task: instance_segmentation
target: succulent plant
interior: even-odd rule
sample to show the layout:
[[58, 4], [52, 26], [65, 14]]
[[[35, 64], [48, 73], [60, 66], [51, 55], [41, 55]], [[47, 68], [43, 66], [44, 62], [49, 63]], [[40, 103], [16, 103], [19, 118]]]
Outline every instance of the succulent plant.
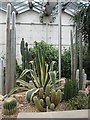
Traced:
[[49, 83], [46, 87], [45, 94], [46, 97], [50, 95], [50, 85]]
[[55, 108], [55, 104], [53, 103], [51, 103], [50, 108], [53, 112]]
[[42, 99], [43, 99], [43, 95], [44, 91], [43, 88], [40, 88], [39, 91], [39, 98]]
[[7, 98], [6, 98], [3, 104], [3, 114], [7, 115], [11, 115], [15, 113], [17, 109], [17, 102], [15, 98], [11, 97]]
[[51, 103], [55, 103], [56, 99], [56, 91], [53, 89], [52, 88], [51, 95]]
[[51, 103], [50, 99], [51, 98], [47, 96], [46, 99], [46, 105], [50, 108]]
[[35, 97], [33, 98], [35, 106], [37, 107], [39, 111], [44, 112], [47, 110], [41, 105], [40, 101], [37, 96], [33, 96]]
[[56, 98], [55, 105], [57, 106], [61, 100], [61, 90], [57, 90], [56, 94]]
[[40, 99], [40, 103], [44, 108], [45, 104], [43, 99]]

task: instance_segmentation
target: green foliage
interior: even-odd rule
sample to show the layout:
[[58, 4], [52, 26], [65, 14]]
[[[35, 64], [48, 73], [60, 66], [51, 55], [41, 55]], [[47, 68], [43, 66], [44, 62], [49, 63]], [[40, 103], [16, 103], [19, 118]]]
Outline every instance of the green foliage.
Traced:
[[29, 103], [31, 101], [32, 103], [33, 99], [33, 96], [37, 93], [39, 89], [35, 88], [32, 89], [27, 91], [26, 94], [26, 99]]
[[78, 94], [78, 86], [76, 80], [66, 80], [64, 88], [64, 99], [67, 101]]
[[[55, 79], [56, 81], [56, 71], [53, 71], [53, 68], [55, 63], [53, 60], [49, 69], [48, 67], [48, 64], [45, 63], [44, 55], [42, 53], [41, 49], [40, 49], [35, 52], [37, 52], [35, 61], [31, 61], [31, 63], [30, 61], [32, 69], [25, 69], [20, 76], [19, 79], [23, 78], [27, 73], [30, 73], [32, 78], [32, 81], [35, 87], [35, 88], [39, 89], [37, 88], [43, 88], [44, 91], [45, 89], [48, 84], [52, 85], [52, 87], [55, 86], [55, 81], [56, 83]], [[54, 79], [51, 77], [49, 76], [55, 76]]]
[[[52, 61], [56, 61], [56, 63], [54, 69], [57, 70], [58, 70], [58, 57], [59, 59], [58, 54], [58, 49], [54, 47], [53, 46], [53, 45], [45, 43], [46, 42], [43, 41], [39, 42], [35, 42], [35, 43], [34, 47], [29, 49], [29, 51], [31, 55], [32, 58], [35, 59], [37, 49], [41, 48], [41, 52], [42, 50], [45, 56], [45, 60], [46, 62], [50, 67], [50, 65]], [[70, 49], [65, 49], [62, 54], [62, 59], [61, 57], [62, 61], [62, 64], [61, 62], [62, 68], [62, 72], [61, 70], [62, 76], [63, 77], [70, 78], [71, 76], [71, 58]]]
[[58, 50], [54, 47], [53, 46], [53, 45], [45, 43], [44, 41], [38, 42], [35, 41], [34, 43], [35, 43], [34, 47], [29, 49], [29, 50], [31, 54], [31, 56], [34, 60], [36, 53], [36, 52], [40, 47], [42, 51], [45, 56], [45, 60], [47, 64], [48, 62], [49, 66], [52, 61], [56, 61], [57, 63], [58, 57]]
[[61, 70], [62, 77], [71, 78], [71, 54], [70, 49], [64, 49], [64, 50], [62, 54], [61, 60], [62, 60], [61, 66], [62, 68], [62, 72]]
[[67, 109], [72, 110], [77, 110], [84, 109], [88, 109], [88, 97], [86, 95], [82, 94], [83, 95], [77, 96], [68, 101], [67, 105]]
[[15, 113], [17, 109], [17, 102], [15, 98], [11, 97], [7, 98], [6, 98], [3, 104], [3, 114], [7, 115], [11, 115]]

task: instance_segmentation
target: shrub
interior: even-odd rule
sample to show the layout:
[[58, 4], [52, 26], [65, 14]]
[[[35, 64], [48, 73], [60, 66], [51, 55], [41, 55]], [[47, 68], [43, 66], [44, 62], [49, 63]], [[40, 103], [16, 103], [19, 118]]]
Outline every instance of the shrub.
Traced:
[[66, 80], [64, 87], [64, 97], [65, 101], [67, 101], [72, 98], [72, 97], [77, 96], [78, 92], [78, 86], [76, 80]]
[[67, 105], [67, 109], [72, 110], [77, 110], [84, 109], [88, 109], [88, 97], [86, 95], [82, 94], [82, 95], [75, 97], [68, 101]]

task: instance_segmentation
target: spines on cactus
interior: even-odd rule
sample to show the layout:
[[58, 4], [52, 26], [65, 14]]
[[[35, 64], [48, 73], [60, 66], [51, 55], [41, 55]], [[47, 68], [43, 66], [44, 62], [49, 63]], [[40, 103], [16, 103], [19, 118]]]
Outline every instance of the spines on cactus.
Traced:
[[57, 90], [56, 95], [56, 99], [55, 103], [56, 105], [57, 106], [61, 100], [61, 90]]
[[40, 103], [44, 108], [45, 106], [45, 104], [43, 99], [40, 99]]
[[39, 98], [42, 99], [43, 99], [43, 95], [44, 91], [43, 88], [40, 88], [39, 91]]
[[52, 88], [51, 95], [51, 103], [55, 103], [56, 99], [56, 91], [53, 89]]
[[6, 98], [3, 104], [3, 114], [7, 115], [11, 115], [15, 113], [17, 109], [17, 102], [15, 98], [11, 97], [7, 98]]
[[53, 103], [51, 103], [50, 108], [53, 112], [55, 109], [55, 104]]
[[46, 97], [50, 95], [50, 85], [49, 83], [46, 87], [45, 95]]
[[46, 99], [46, 105], [50, 108], [51, 103], [50, 99], [51, 98], [47, 96]]
[[38, 96], [34, 96], [34, 98], [33, 98], [35, 106], [37, 107], [39, 111], [43, 112], [47, 111], [46, 110], [41, 104], [38, 98], [36, 97]]

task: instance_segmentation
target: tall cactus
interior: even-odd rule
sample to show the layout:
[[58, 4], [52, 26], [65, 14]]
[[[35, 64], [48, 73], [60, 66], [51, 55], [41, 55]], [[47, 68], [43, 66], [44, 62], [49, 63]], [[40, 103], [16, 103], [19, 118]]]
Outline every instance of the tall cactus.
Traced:
[[6, 83], [5, 81], [6, 93], [7, 93], [15, 86], [15, 82], [16, 78], [15, 79], [16, 69], [16, 36], [15, 21], [15, 12], [12, 13], [12, 29], [10, 29], [10, 25], [11, 11], [11, 6], [9, 3], [7, 6], [7, 19], [6, 34]]
[[30, 67], [29, 64], [29, 63], [32, 59], [28, 48], [28, 43], [26, 42], [25, 44], [24, 38], [22, 38], [20, 48], [21, 53], [22, 57], [22, 70], [26, 69]]

